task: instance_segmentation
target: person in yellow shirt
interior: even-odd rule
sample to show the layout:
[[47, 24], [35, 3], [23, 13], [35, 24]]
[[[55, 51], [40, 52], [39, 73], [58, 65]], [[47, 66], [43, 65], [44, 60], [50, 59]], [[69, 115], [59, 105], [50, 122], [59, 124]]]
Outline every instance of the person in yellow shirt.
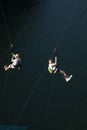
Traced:
[[[66, 82], [70, 81], [72, 77], [72, 75], [69, 75], [64, 71], [58, 68], [57, 57], [56, 55], [55, 57], [55, 61], [53, 63], [52, 59], [49, 59], [48, 64], [48, 69], [49, 73], [53, 74], [57, 73], [61, 73], [59, 74], [63, 75], [64, 78]], [[55, 49], [54, 53], [56, 51]]]

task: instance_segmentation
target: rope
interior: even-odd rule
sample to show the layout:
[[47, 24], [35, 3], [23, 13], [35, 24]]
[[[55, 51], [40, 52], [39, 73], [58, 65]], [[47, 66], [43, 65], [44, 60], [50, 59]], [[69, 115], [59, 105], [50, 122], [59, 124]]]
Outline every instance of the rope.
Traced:
[[[40, 75], [31, 93], [28, 97], [24, 105], [24, 106], [20, 112], [16, 121], [16, 124], [18, 122], [22, 115], [30, 100], [32, 96], [36, 90], [36, 88], [37, 88], [40, 81], [43, 76], [45, 71], [47, 67], [47, 63], [44, 69]], [[1, 2], [0, 3], [1, 9], [4, 20], [5, 25], [6, 27], [9, 39], [10, 42], [9, 43], [10, 47], [12, 48], [15, 43], [21, 35], [24, 29], [29, 25], [25, 24], [23, 28], [22, 27], [23, 30], [21, 30], [17, 37], [13, 43], [14, 44], [11, 44], [11, 40], [8, 28], [5, 16], [3, 10], [3, 8]], [[62, 40], [68, 28], [70, 23], [69, 21], [69, 24], [66, 25], [62, 34], [61, 35], [61, 36], [58, 41], [56, 47], [57, 49]], [[32, 19], [33, 14], [31, 17]], [[81, 14], [82, 15], [85, 13]], [[80, 19], [80, 16], [79, 17]], [[78, 18], [78, 20], [79, 20], [79, 19]], [[78, 21], [77, 20], [77, 22], [78, 22]], [[6, 81], [7, 81], [7, 80], [6, 79]]]
[[[22, 115], [30, 100], [32, 96], [36, 90], [40, 81], [44, 74], [47, 68], [47, 63], [43, 70], [38, 79], [31, 93], [27, 98], [24, 105], [19, 114], [15, 122], [16, 124], [18, 122]], [[67, 26], [66, 26], [62, 34], [61, 35], [60, 40], [59, 38], [59, 43], [61, 41], [66, 30]], [[52, 54], [53, 56], [54, 51]], [[59, 44], [58, 42], [57, 44]]]
[[1, 3], [1, 0], [0, 2], [1, 11], [3, 18], [4, 22], [8, 36], [9, 40], [9, 46], [11, 42], [11, 39], [8, 27], [6, 19], [4, 12], [3, 7]]
[[[24, 25], [20, 30], [18, 34], [13, 42], [11, 40], [10, 45], [10, 47], [5, 53], [1, 56], [0, 61], [2, 61], [9, 51], [9, 49], [11, 50], [14, 46], [17, 41], [21, 36], [24, 30], [29, 26], [29, 22], [32, 18], [34, 14], [34, 12], [25, 23]], [[36, 11], [36, 10], [35, 9], [35, 11]], [[4, 16], [5, 18], [5, 15]], [[6, 25], [7, 25], [7, 24], [6, 23]], [[8, 34], [9, 34], [9, 33], [8, 32]]]
[[[1, 1], [0, 0], [0, 5], [1, 11], [3, 18], [5, 26], [7, 33], [9, 41], [9, 45], [10, 47], [11, 39], [8, 27], [6, 19], [3, 8]], [[8, 72], [6, 72], [6, 75], [4, 87], [0, 94], [0, 96], [3, 94], [6, 89], [7, 85], [8, 76]], [[7, 65], [9, 63], [10, 55], [10, 48], [9, 46], [8, 54]]]
[[[75, 19], [73, 23], [72, 23], [69, 31], [72, 29], [73, 25], [77, 24], [81, 19], [87, 10], [87, 7], [85, 7], [81, 12], [81, 14], [76, 18], [78, 19]], [[65, 33], [70, 25], [71, 24], [67, 24], [64, 29], [64, 31], [61, 36], [59, 40], [59, 44], [56, 45], [56, 48], [59, 47], [60, 44]], [[44, 116], [47, 120], [47, 116], [46, 115], [48, 111], [48, 108], [50, 100], [51, 92], [50, 93], [48, 96], [47, 107], [46, 106], [45, 116]], [[52, 88], [51, 87], [51, 89], [52, 89]], [[50, 91], [51, 91], [51, 90], [50, 89]]]
[[[19, 32], [15, 40], [12, 42], [11, 39], [9, 31], [7, 24], [6, 18], [4, 12], [3, 7], [1, 3], [0, 1], [1, 12], [3, 17], [3, 18], [6, 29], [8, 35], [9, 41], [9, 49], [4, 53], [0, 59], [1, 62], [5, 57], [8, 53], [8, 58], [7, 62], [8, 60], [7, 65], [9, 63], [9, 59], [11, 58], [9, 58], [13, 47], [14, 47], [14, 45], [18, 39], [19, 39], [23, 32], [26, 27], [27, 29], [28, 24], [29, 26], [29, 21], [26, 22]], [[4, 87], [0, 94], [0, 96], [3, 94], [6, 89], [7, 85], [8, 76], [8, 72], [6, 72], [6, 77]], [[31, 20], [34, 14], [32, 14], [31, 17], [30, 16], [28, 20]]]
[[37, 88], [40, 81], [43, 76], [46, 69], [47, 69], [47, 64], [44, 69], [40, 75], [31, 93], [27, 98], [23, 107], [20, 112], [20, 113], [17, 118], [15, 123], [19, 122], [18, 121], [21, 117], [23, 113], [29, 102], [32, 96], [36, 90], [36, 88]]
[[[36, 90], [40, 81], [44, 74], [47, 68], [47, 63], [43, 70], [38, 79], [34, 87], [33, 88], [33, 89], [31, 93], [27, 98], [24, 105], [19, 114], [15, 122], [16, 123], [17, 123], [23, 114], [23, 113], [25, 110], [25, 109], [27, 106], [32, 96]], [[56, 45], [56, 49], [57, 49], [61, 42], [69, 26], [71, 22], [71, 20], [65, 27]], [[80, 13], [82, 14], [79, 16], [80, 17], [75, 20], [78, 22], [77, 19], [79, 19], [82, 15], [84, 13]], [[71, 25], [73, 26], [75, 22]], [[53, 54], [55, 52], [52, 52], [52, 56]], [[49, 98], [48, 96], [48, 100], [49, 102]]]

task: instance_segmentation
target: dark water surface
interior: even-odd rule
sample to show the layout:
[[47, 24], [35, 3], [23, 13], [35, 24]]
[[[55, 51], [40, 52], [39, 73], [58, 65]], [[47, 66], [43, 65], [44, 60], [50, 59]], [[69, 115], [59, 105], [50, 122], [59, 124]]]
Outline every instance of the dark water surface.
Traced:
[[[0, 70], [1, 68], [0, 75], [0, 125], [12, 125], [27, 126], [29, 130], [87, 130], [87, 94], [86, 96], [87, 88], [87, 82], [86, 78], [87, 70], [87, 12], [87, 1], [85, 0], [51, 0], [36, 0], [30, 1], [26, 0], [18, 1], [4, 0], [6, 1], [1, 1], [4, 13], [0, 9]], [[47, 66], [48, 60], [52, 54], [53, 50], [57, 46], [57, 52], [59, 59], [59, 67], [69, 73], [74, 75], [71, 81], [66, 83], [61, 75], [50, 75], [47, 70]], [[11, 70], [6, 73], [3, 69], [3, 65], [10, 63], [10, 59], [11, 57], [9, 47], [10, 39], [14, 45], [12, 51], [19, 53], [22, 59], [23, 67], [21, 71], [15, 70]], [[6, 29], [5, 23], [8, 27], [9, 37]], [[3, 18], [3, 13], [5, 14], [4, 16]]]

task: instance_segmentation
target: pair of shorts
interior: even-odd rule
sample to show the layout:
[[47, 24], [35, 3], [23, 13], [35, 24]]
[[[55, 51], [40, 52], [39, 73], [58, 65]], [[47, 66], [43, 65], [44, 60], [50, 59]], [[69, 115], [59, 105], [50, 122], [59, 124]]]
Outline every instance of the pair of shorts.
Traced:
[[48, 70], [50, 74], [54, 73], [54, 74], [58, 72], [59, 70], [59, 68], [54, 69], [56, 70], [51, 70], [48, 66]]
[[12, 64], [10, 64], [9, 67], [10, 69], [14, 69], [16, 67]]

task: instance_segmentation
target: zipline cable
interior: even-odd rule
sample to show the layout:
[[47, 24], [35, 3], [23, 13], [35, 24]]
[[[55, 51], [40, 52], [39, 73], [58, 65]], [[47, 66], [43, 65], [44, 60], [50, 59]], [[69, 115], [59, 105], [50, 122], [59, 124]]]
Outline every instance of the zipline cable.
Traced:
[[[11, 38], [8, 27], [5, 14], [3, 8], [1, 1], [0, 2], [1, 11], [3, 18], [4, 22], [7, 33], [8, 35], [9, 41], [8, 45], [9, 43], [9, 47], [7, 51], [6, 50], [6, 54], [5, 52], [0, 59], [0, 61], [4, 59], [7, 54], [8, 54], [8, 58], [7, 62], [8, 60], [7, 65], [9, 62], [10, 57], [9, 59], [13, 46], [14, 48], [14, 45], [18, 39], [19, 39], [22, 34], [25, 28], [26, 29], [28, 25], [29, 27], [29, 22], [32, 18], [36, 10], [35, 9], [36, 9], [34, 6], [33, 10], [34, 9], [34, 12], [28, 19], [25, 23], [23, 27], [21, 29], [16, 37], [16, 38], [12, 43]], [[3, 94], [6, 89], [8, 76], [8, 72], [6, 72], [6, 76], [4, 85], [4, 89], [1, 91], [0, 96]]]
[[[57, 47], [55, 48], [59, 47], [59, 46], [61, 42], [61, 40], [67, 30], [68, 27], [69, 29], [69, 31], [72, 29], [73, 25], [77, 24], [81, 19], [87, 10], [87, 7], [83, 8], [84, 9], [80, 12], [82, 13], [77, 17], [78, 18], [74, 20], [74, 23], [73, 21], [71, 25], [72, 26], [68, 25], [68, 23], [64, 30], [64, 32], [63, 32], [59, 41], [59, 44], [55, 46]], [[49, 94], [47, 102], [48, 102], [47, 104], [46, 113], [45, 111], [45, 116], [46, 116], [48, 109], [49, 102], [51, 93], [50, 91], [50, 94]], [[46, 117], [45, 117], [46, 119], [48, 118]], [[70, 26], [70, 29], [69, 27]]]
[[[37, 88], [39, 83], [45, 72], [47, 68], [47, 63], [43, 70], [38, 79], [34, 87], [33, 88], [32, 92], [31, 93], [27, 98], [24, 105], [19, 114], [15, 122], [16, 124], [18, 122], [22, 115], [25, 110], [25, 109], [27, 106], [32, 96], [36, 90], [36, 88]], [[61, 42], [65, 34], [65, 33], [67, 30], [69, 26], [71, 21], [65, 26], [65, 27], [56, 45], [56, 49], [57, 49]], [[81, 15], [82, 17], [82, 12]], [[79, 15], [79, 17], [80, 17], [80, 16]], [[77, 22], [77, 19], [76, 20]], [[72, 25], [73, 27], [73, 24]], [[52, 54], [53, 56], [53, 53]]]
[[[32, 96], [32, 95], [37, 87], [40, 81], [42, 76], [40, 74], [40, 76], [37, 81], [35, 86], [31, 93], [31, 94], [25, 103], [25, 105], [20, 114], [20, 116], [19, 116], [17, 121], [18, 121], [23, 113], [23, 112], [27, 105], [29, 101]], [[58, 45], [57, 43], [56, 49], [59, 45], [59, 44], [61, 41], [68, 27], [69, 26], [65, 26], [65, 28], [62, 34], [60, 39], [59, 40]], [[43, 70], [42, 74], [43, 76], [45, 69], [46, 71], [47, 66], [47, 64], [44, 70]], [[18, 39], [14, 40], [16, 41]], [[8, 34], [9, 34], [9, 33], [8, 32]], [[18, 35], [18, 37], [19, 37], [19, 36]], [[14, 43], [15, 43], [15, 42], [14, 42]]]
[[45, 71], [47, 68], [47, 66], [45, 66], [44, 70], [43, 70], [38, 79], [36, 83], [33, 88], [32, 92], [31, 93], [27, 98], [24, 105], [19, 114], [15, 122], [16, 124], [18, 121], [21, 117], [23, 113], [29, 102], [32, 96], [36, 90], [37, 87], [40, 81], [43, 76]]
[[[0, 2], [0, 6], [3, 19], [4, 23], [7, 33], [9, 41], [9, 45], [10, 46], [11, 42], [11, 38], [8, 27], [6, 19], [3, 8], [1, 1]], [[8, 74], [8, 72], [6, 72], [5, 83], [4, 82], [4, 87], [0, 94], [0, 96], [3, 94], [7, 86]], [[10, 58], [10, 50], [11, 48], [9, 46], [9, 49], [8, 54], [7, 65], [9, 62], [9, 58], [10, 60], [9, 56]]]
[[0, 2], [1, 11], [3, 18], [4, 22], [8, 36], [9, 40], [9, 46], [11, 42], [11, 39], [8, 27], [6, 19], [3, 8], [1, 1]]
[[[47, 68], [47, 62], [44, 68], [37, 81], [36, 82], [35, 86], [34, 86], [32, 91], [31, 92], [31, 93], [27, 98], [24, 105], [19, 114], [15, 122], [16, 124], [18, 122], [22, 115], [30, 100], [32, 96], [36, 90], [36, 88], [37, 88], [39, 83], [45, 72]], [[63, 32], [62, 33], [57, 43], [56, 47], [57, 49], [57, 46], [61, 41], [66, 31], [68, 26], [66, 25]], [[53, 56], [54, 51], [52, 54]]]
[[24, 24], [25, 25], [21, 28], [16, 37], [14, 41], [13, 39], [13, 43], [11, 40], [10, 44], [11, 43], [9, 48], [6, 52], [7, 53], [5, 53], [1, 56], [0, 61], [4, 59], [4, 58], [7, 54], [9, 51], [9, 49], [11, 50], [14, 46], [17, 41], [21, 36], [24, 30], [29, 26], [29, 22], [32, 18], [36, 11], [36, 8], [34, 6], [33, 10], [34, 8], [34, 12], [33, 13]]
[[[86, 7], [82, 10], [81, 14], [76, 18], [78, 19], [74, 19], [76, 20], [72, 23], [70, 28], [69, 31], [72, 29], [73, 25], [77, 24], [81, 19], [87, 10], [87, 7]], [[60, 45], [62, 38], [67, 30], [67, 29], [70, 25], [70, 23], [66, 25], [63, 33], [62, 34], [60, 39], [59, 40], [59, 44], [56, 45], [56, 48]], [[72, 21], [72, 20], [71, 19], [71, 21]]]
[[[1, 11], [3, 18], [4, 22], [8, 36], [9, 40], [9, 47], [7, 51], [6, 50], [6, 54], [5, 52], [3, 56], [2, 54], [2, 58], [1, 56], [0, 61], [4, 59], [4, 58], [8, 53], [8, 58], [7, 62], [8, 60], [7, 65], [9, 62], [10, 57], [9, 59], [13, 46], [14, 48], [14, 45], [18, 39], [19, 39], [22, 34], [24, 30], [25, 29], [29, 26], [29, 22], [32, 18], [36, 11], [36, 10], [35, 6], [32, 10], [35, 10], [31, 12], [33, 12], [33, 13], [28, 19], [25, 23], [24, 25], [20, 30], [17, 36], [16, 37], [16, 38], [12, 43], [9, 31], [7, 24], [6, 18], [5, 15], [1, 1], [0, 2]], [[1, 91], [0, 96], [3, 94], [6, 89], [8, 76], [8, 72], [6, 72], [6, 77], [4, 87], [5, 88]]]

